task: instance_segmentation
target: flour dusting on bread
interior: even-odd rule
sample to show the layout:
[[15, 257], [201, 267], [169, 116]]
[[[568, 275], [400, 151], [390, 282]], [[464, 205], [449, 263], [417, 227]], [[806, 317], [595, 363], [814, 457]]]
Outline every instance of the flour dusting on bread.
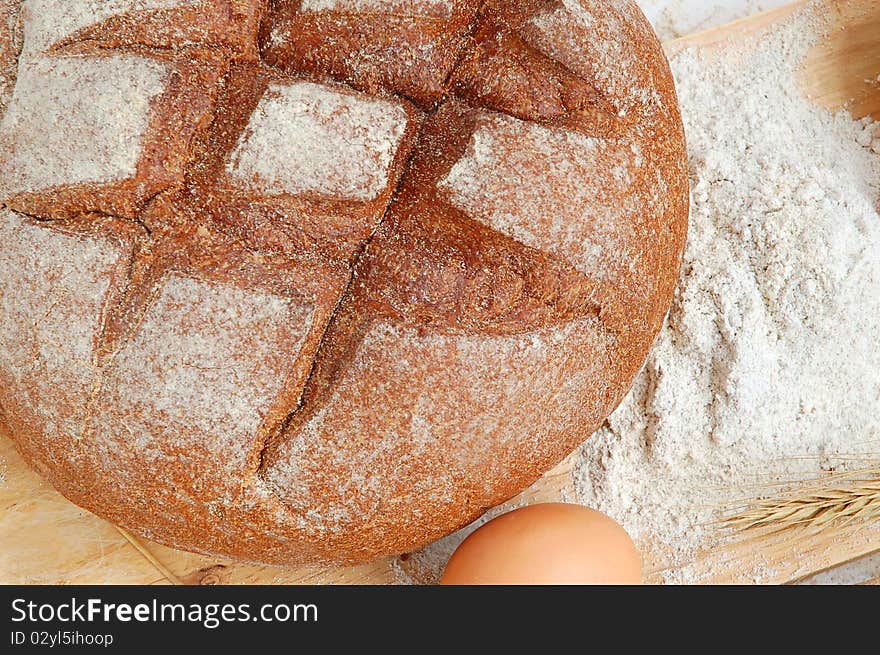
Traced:
[[187, 459], [200, 469], [217, 468], [220, 475], [203, 474], [209, 488], [199, 485], [202, 499], [219, 496], [231, 503], [240, 485], [255, 434], [283, 382], [311, 325], [313, 309], [307, 305], [293, 305], [289, 299], [249, 290], [176, 276], [167, 279], [133, 339], [115, 356], [104, 378], [103, 402], [97, 414], [98, 439], [142, 453], [137, 462], [130, 460], [125, 468], [150, 466], [150, 474], [155, 480], [173, 479], [168, 462], [188, 453]]
[[309, 12], [319, 12], [328, 10], [342, 12], [384, 12], [390, 14], [400, 14], [410, 16], [418, 16], [442, 18], [446, 18], [452, 13], [454, 6], [453, 0], [302, 0], [301, 10]]
[[[494, 478], [507, 475], [520, 457], [542, 460], [549, 457], [553, 447], [546, 434], [564, 434], [583, 421], [594, 421], [606, 408], [584, 404], [584, 397], [607, 396], [603, 354], [612, 344], [613, 336], [604, 332], [596, 319], [588, 319], [527, 334], [511, 336], [421, 334], [416, 330], [380, 323], [365, 336], [353, 361], [324, 407], [304, 426], [282, 442], [265, 475], [282, 500], [322, 530], [330, 532], [351, 531], [369, 521], [388, 521], [389, 516], [401, 517], [414, 512], [439, 515], [451, 511], [464, 495], [490, 493]], [[467, 474], [476, 464], [473, 455], [488, 443], [507, 451], [509, 459], [483, 463], [480, 477]], [[312, 512], [327, 485], [339, 490], [341, 502], [333, 515]], [[413, 495], [421, 499], [417, 506], [408, 501]], [[349, 398], [360, 398], [360, 404], [349, 403]], [[459, 407], [473, 408], [464, 414]]]
[[91, 384], [96, 378], [93, 354], [94, 343], [100, 330], [102, 312], [114, 268], [126, 255], [120, 247], [107, 239], [66, 234], [35, 223], [3, 209], [0, 214], [0, 312], [0, 381], [19, 391], [18, 400], [29, 414], [23, 419], [39, 427], [46, 440], [57, 445], [59, 456], [66, 441], [80, 437]]
[[0, 181], [0, 191], [4, 195], [43, 190], [53, 187], [91, 182], [106, 183], [131, 178], [136, 174], [148, 125], [152, 101], [164, 90], [168, 71], [158, 62], [130, 56], [115, 56], [98, 59], [43, 59], [22, 65], [10, 106], [0, 126], [0, 161], [7, 167]]
[[229, 174], [250, 185], [274, 193], [299, 193], [312, 192], [364, 201], [375, 199], [389, 184], [389, 170], [408, 123], [408, 113], [397, 103], [339, 91], [323, 85], [302, 82], [288, 86], [272, 85], [260, 102], [227, 167]]
[[[630, 235], [611, 236], [628, 228], [622, 198], [630, 193], [631, 171], [636, 168], [630, 150], [617, 142], [587, 136], [560, 128], [549, 128], [502, 115], [488, 115], [480, 119], [465, 157], [459, 160], [439, 186], [455, 205], [498, 230], [532, 247], [559, 254], [588, 276], [602, 278], [632, 258], [626, 247]], [[608, 264], [616, 259], [617, 267]]]
[[27, 59], [43, 54], [55, 44], [70, 36], [80, 29], [99, 23], [108, 18], [128, 12], [170, 8], [179, 6], [196, 4], [201, 0], [24, 0], [22, 6], [26, 24], [25, 41], [22, 56]]

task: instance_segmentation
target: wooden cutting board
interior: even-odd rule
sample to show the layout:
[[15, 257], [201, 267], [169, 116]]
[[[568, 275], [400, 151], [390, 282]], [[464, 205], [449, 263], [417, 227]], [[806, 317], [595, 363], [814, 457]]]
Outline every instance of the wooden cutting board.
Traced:
[[[25, 465], [0, 425], [0, 583], [214, 584], [219, 583], [391, 583], [398, 580], [394, 569], [408, 566], [392, 557], [354, 568], [300, 568], [286, 569], [245, 565], [184, 553], [135, 538], [65, 500]], [[658, 581], [663, 568], [688, 569], [688, 578], [712, 582], [751, 582], [759, 571], [762, 582], [791, 582], [880, 550], [880, 525], [857, 528], [833, 538], [820, 535], [798, 535], [724, 546], [706, 552], [693, 561], [672, 564], [645, 543], [649, 581]], [[833, 110], [844, 106], [859, 117], [871, 114], [880, 120], [880, 4], [875, 0], [826, 0], [834, 18], [830, 37], [811, 52], [801, 74], [802, 87], [810, 98]], [[807, 2], [799, 3], [666, 44], [671, 55], [690, 47], [710, 48], [721, 42], [744, 39], [785, 19]], [[574, 461], [571, 457], [510, 504], [571, 499], [573, 490], [571, 472]]]

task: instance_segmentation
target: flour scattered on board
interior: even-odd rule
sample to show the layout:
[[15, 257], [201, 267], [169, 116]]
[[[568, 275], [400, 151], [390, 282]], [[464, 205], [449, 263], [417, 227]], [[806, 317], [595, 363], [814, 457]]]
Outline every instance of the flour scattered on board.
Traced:
[[718, 507], [733, 496], [754, 495], [747, 485], [817, 476], [854, 458], [880, 453], [880, 282], [880, 157], [871, 149], [880, 133], [880, 124], [829, 113], [808, 102], [798, 90], [794, 71], [817, 38], [809, 16], [802, 16], [747, 49], [713, 52], [685, 51], [673, 61], [688, 139], [693, 203], [689, 240], [680, 287], [666, 326], [631, 393], [603, 428], [583, 448], [576, 474], [580, 501], [614, 516], [638, 539], [648, 540], [685, 561], [708, 542]]
[[651, 22], [663, 41], [715, 27], [751, 15], [770, 10], [787, 4], [792, 0], [637, 0], [637, 3]]

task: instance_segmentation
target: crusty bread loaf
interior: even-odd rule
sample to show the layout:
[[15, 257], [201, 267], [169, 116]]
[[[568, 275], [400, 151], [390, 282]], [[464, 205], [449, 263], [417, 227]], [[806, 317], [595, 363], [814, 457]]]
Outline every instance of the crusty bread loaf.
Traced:
[[673, 294], [686, 234], [688, 199], [683, 133], [670, 71], [656, 37], [632, 1], [575, 0], [3, 0], [0, 107], [6, 107], [0, 138], [0, 404], [24, 457], [73, 502], [151, 539], [190, 550], [270, 563], [353, 562], [413, 549], [455, 529], [529, 485], [589, 436], [622, 399], [659, 329]]

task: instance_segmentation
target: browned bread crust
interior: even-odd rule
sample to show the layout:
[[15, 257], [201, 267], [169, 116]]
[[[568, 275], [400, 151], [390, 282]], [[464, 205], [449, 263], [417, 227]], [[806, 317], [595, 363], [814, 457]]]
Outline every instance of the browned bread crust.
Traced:
[[4, 114], [15, 83], [17, 68], [17, 61], [21, 46], [21, 32], [19, 4], [19, 0], [0, 0], [0, 118]]
[[0, 0], [0, 110], [0, 406], [25, 458], [72, 501], [140, 534], [175, 547], [269, 563], [355, 562], [414, 549], [459, 527], [526, 487], [588, 437], [621, 400], [642, 363], [670, 304], [686, 237], [688, 198], [683, 132], [670, 71], [651, 27], [630, 0], [108, 0], [99, 11], [87, 0]]

